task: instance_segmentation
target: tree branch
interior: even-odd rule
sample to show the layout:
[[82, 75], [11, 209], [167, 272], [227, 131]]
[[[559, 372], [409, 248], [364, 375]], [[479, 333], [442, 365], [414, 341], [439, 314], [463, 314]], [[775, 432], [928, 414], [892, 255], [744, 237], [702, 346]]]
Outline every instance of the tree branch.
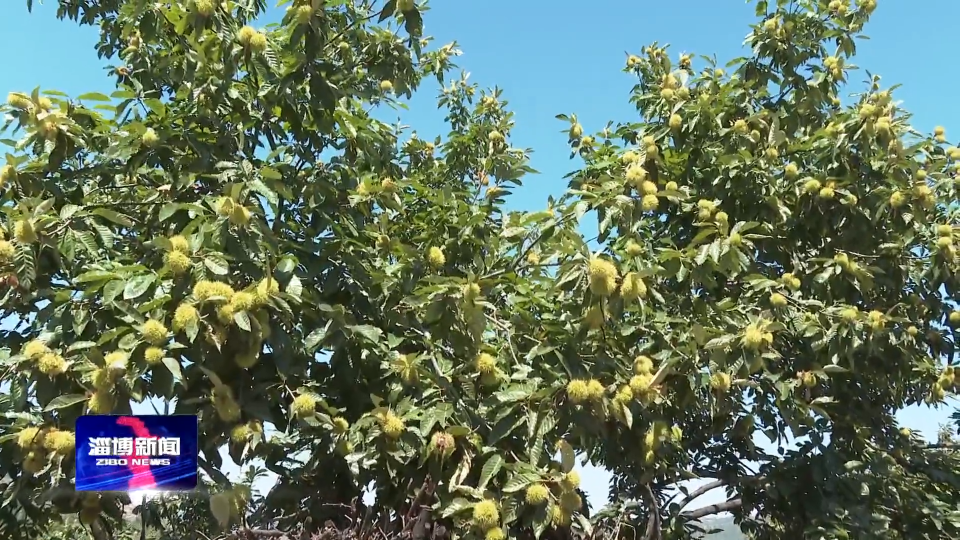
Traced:
[[686, 518], [692, 520], [696, 520], [711, 515], [736, 509], [742, 506], [742, 499], [737, 498], [721, 503], [708, 506], [695, 510], [684, 512], [681, 515]]
[[661, 540], [660, 512], [660, 508], [656, 497], [648, 484], [644, 484], [643, 486], [649, 499], [650, 509], [644, 540]]
[[766, 477], [763, 475], [755, 475], [751, 476], [745, 476], [731, 480], [716, 480], [703, 485], [689, 493], [681, 503], [679, 509], [682, 509], [699, 497], [712, 490], [727, 485], [733, 485], [749, 483], [755, 484], [764, 481]]
[[726, 484], [726, 482], [721, 480], [716, 480], [700, 487], [689, 493], [689, 494], [684, 501], [680, 503], [680, 509], [685, 507], [697, 498], [712, 490], [722, 486]]
[[251, 538], [255, 539], [258, 538], [275, 538], [287, 536], [289, 533], [274, 529], [253, 529], [246, 528], [235, 531], [226, 537], [228, 538], [236, 539]]

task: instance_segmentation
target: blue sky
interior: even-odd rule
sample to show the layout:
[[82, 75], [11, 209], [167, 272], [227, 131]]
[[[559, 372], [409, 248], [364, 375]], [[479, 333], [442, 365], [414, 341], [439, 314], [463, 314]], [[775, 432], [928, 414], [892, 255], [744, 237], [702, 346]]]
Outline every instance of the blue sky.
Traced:
[[[578, 165], [568, 159], [564, 124], [554, 118], [558, 113], [576, 113], [587, 131], [600, 131], [607, 121], [635, 120], [636, 112], [626, 99], [633, 80], [621, 72], [626, 52], [637, 52], [649, 42], [670, 43], [674, 58], [682, 52], [717, 56], [721, 63], [747, 52], [740, 46], [754, 19], [754, 5], [738, 0], [680, 0], [666, 3], [643, 0], [607, 0], [590, 3], [570, 0], [530, 1], [486, 0], [482, 2], [437, 1], [425, 16], [426, 31], [440, 45], [456, 40], [464, 54], [456, 62], [480, 85], [501, 87], [517, 122], [511, 141], [514, 146], [533, 148], [532, 166], [542, 174], [529, 177], [509, 201], [512, 208], [542, 209], [548, 195], [560, 195], [566, 186], [562, 177]], [[882, 85], [904, 84], [895, 95], [914, 115], [913, 126], [928, 132], [936, 125], [945, 125], [949, 139], [956, 141], [954, 130], [960, 130], [960, 109], [945, 103], [960, 81], [952, 67], [960, 42], [954, 26], [960, 18], [960, 1], [926, 0], [921, 4], [902, 1], [880, 0], [873, 22], [865, 29], [872, 39], [862, 42], [854, 63], [882, 76]], [[28, 15], [24, 0], [6, 0], [0, 8], [0, 50], [6, 51], [0, 86], [0, 97], [13, 90], [30, 92], [35, 86], [62, 91], [74, 96], [91, 91], [109, 92], [114, 88], [94, 50], [97, 31], [54, 19], [56, 3], [49, 0]], [[436, 85], [427, 85], [401, 117], [425, 138], [448, 132], [435, 105]], [[901, 413], [902, 422], [934, 439], [939, 424], [946, 420], [950, 409], [915, 408]], [[605, 500], [607, 475], [590, 467], [583, 478], [593, 506]], [[705, 505], [717, 501], [718, 494], [701, 498]], [[850, 76], [855, 82], [866, 78], [862, 71]]]

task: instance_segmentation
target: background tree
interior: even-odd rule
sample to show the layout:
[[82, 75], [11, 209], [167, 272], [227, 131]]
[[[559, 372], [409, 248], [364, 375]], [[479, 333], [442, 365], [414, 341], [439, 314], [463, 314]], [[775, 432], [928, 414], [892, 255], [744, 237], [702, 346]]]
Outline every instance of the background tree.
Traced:
[[[3, 533], [34, 536], [51, 517], [74, 513], [101, 538], [119, 535], [122, 497], [77, 497], [70, 487], [73, 420], [81, 413], [129, 413], [129, 400], [176, 399], [176, 412], [200, 415], [204, 470], [214, 484], [173, 510], [144, 504], [144, 520], [173, 534], [209, 536], [238, 527], [312, 533], [328, 526], [373, 536], [480, 538], [587, 535], [685, 539], [696, 532], [695, 519], [726, 510], [756, 539], [802, 534], [828, 538], [943, 538], [960, 533], [957, 454], [932, 449], [896, 424], [895, 411], [924, 399], [934, 405], [952, 391], [957, 319], [957, 152], [941, 130], [928, 137], [907, 127], [908, 116], [874, 78], [844, 105], [842, 99], [857, 36], [876, 2], [758, 2], [750, 56], [719, 68], [713, 59], [682, 55], [676, 63], [656, 43], [626, 61], [639, 80], [631, 95], [641, 118], [591, 135], [570, 115], [569, 141], [586, 165], [570, 176], [570, 191], [543, 211], [506, 213], [500, 204], [529, 169], [524, 152], [509, 145], [511, 117], [499, 95], [458, 80], [446, 85], [438, 103], [448, 111], [449, 135], [433, 141], [411, 138], [370, 114], [433, 75], [444, 81], [455, 46], [426, 51], [419, 6], [409, 2], [297, 2], [269, 32], [246, 26], [266, 8], [259, 1], [130, 3], [61, 1], [60, 16], [101, 26], [100, 53], [121, 59], [114, 95], [12, 94], [6, 107], [15, 147], [4, 170], [4, 315], [23, 321], [5, 335], [7, 384], [0, 465], [6, 476]], [[226, 443], [237, 463], [260, 458], [281, 480], [262, 501], [225, 479], [217, 450]], [[610, 506], [591, 517], [572, 466], [578, 454], [614, 473]], [[674, 488], [689, 478], [711, 479], [730, 496], [720, 505], [692, 510]], [[599, 238], [584, 239], [577, 226], [588, 214], [599, 221]], [[758, 430], [783, 448], [771, 456], [751, 442]], [[368, 506], [359, 497], [372, 484], [375, 498]], [[404, 29], [398, 34], [380, 24], [394, 20]], [[788, 437], [808, 440], [788, 451]]]
[[[921, 441], [896, 429], [895, 412], [922, 399], [937, 404], [955, 387], [952, 368], [957, 326], [957, 149], [947, 145], [942, 127], [929, 137], [912, 130], [891, 95], [872, 77], [865, 92], [842, 101], [858, 33], [877, 4], [866, 0], [853, 7], [844, 2], [757, 2], [759, 20], [748, 39], [754, 54], [719, 68], [711, 58], [696, 72], [690, 55], [681, 55], [677, 64], [656, 44], [627, 60], [627, 69], [640, 75], [632, 97], [645, 122], [608, 128], [602, 136], [627, 142], [623, 149], [612, 140], [580, 138], [582, 128], [571, 118], [571, 140], [588, 165], [573, 178], [574, 198], [589, 203], [600, 216], [600, 240], [622, 269], [653, 276], [654, 306], [622, 311], [618, 300], [609, 302], [616, 325], [599, 347], [606, 354], [636, 342], [657, 361], [662, 420], [679, 424], [688, 438], [674, 456], [653, 454], [646, 464], [613, 448], [656, 446], [628, 435], [601, 437], [612, 445], [593, 455], [615, 472], [615, 483], [632, 500], [648, 488], [654, 495], [639, 505], [640, 516], [655, 509], [674, 517], [680, 509], [656, 493], [688, 470], [727, 489], [729, 502], [690, 515], [732, 508], [744, 530], [762, 539], [802, 532], [822, 537], [938, 537], [956, 528], [957, 482], [955, 456], [932, 458]], [[767, 456], [746, 436], [757, 428], [780, 447], [780, 456]], [[807, 438], [796, 450], [786, 450], [786, 437]], [[611, 356], [627, 357], [631, 351], [622, 348]]]

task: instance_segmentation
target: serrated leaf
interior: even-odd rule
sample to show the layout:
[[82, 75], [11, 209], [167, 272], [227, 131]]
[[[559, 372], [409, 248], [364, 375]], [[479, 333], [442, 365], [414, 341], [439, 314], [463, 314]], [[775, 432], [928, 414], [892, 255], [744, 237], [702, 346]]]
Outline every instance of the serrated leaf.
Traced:
[[841, 366], [835, 365], [830, 364], [823, 367], [823, 372], [829, 374], [837, 374], [846, 373], [850, 371]]
[[148, 290], [155, 280], [155, 276], [151, 274], [144, 274], [133, 277], [126, 282], [123, 293], [123, 300], [132, 300], [140, 297]]
[[296, 265], [296, 261], [289, 257], [284, 257], [278, 264], [276, 269], [278, 273], [285, 274], [290, 274], [295, 269]]
[[74, 279], [74, 282], [80, 284], [98, 281], [104, 281], [112, 279], [121, 277], [117, 273], [97, 270], [86, 272]]
[[574, 450], [570, 444], [563, 440], [560, 440], [557, 444], [560, 456], [561, 469], [563, 473], [567, 473], [573, 470], [576, 458]]
[[494, 478], [501, 469], [504, 463], [503, 457], [498, 454], [493, 454], [485, 463], [481, 471], [481, 476], [477, 488], [483, 490], [492, 478]]
[[380, 23], [391, 17], [395, 13], [397, 6], [397, 0], [388, 0], [384, 5], [379, 15], [378, 19], [378, 23]]
[[329, 326], [329, 323], [322, 328], [313, 329], [304, 340], [304, 348], [307, 354], [313, 354], [320, 346], [326, 337]]
[[176, 203], [168, 203], [161, 207], [158, 218], [161, 223], [167, 220], [171, 217], [180, 209], [180, 205]]
[[708, 341], [705, 346], [705, 349], [716, 349], [725, 347], [729, 345], [735, 341], [736, 337], [735, 335], [726, 335], [720, 337], [714, 338]]
[[[279, 198], [276, 192], [275, 192], [268, 187], [260, 180], [253, 180], [247, 183], [252, 190], [265, 198], [269, 204], [275, 207], [279, 204]], [[277, 174], [274, 179], [282, 179], [281, 175], [273, 169], [269, 168], [265, 168], [262, 172], [271, 171]], [[267, 178], [266, 173], [263, 177]]]
[[229, 274], [229, 266], [227, 262], [221, 258], [218, 257], [208, 256], [203, 261], [205, 267], [213, 274], [222, 276]]
[[534, 514], [533, 518], [534, 538], [538, 540], [543, 534], [551, 523], [551, 513], [547, 507], [540, 507]]
[[123, 293], [125, 286], [124, 281], [117, 279], [106, 284], [103, 289], [103, 300], [108, 303], [114, 301]]
[[266, 166], [261, 169], [261, 177], [272, 180], [281, 180], [283, 177], [281, 173], [275, 169], [268, 166]]
[[80, 206], [73, 204], [66, 204], [61, 208], [60, 213], [60, 218], [65, 221], [68, 220], [76, 214], [81, 208]]
[[458, 486], [462, 484], [469, 474], [472, 467], [472, 454], [468, 453], [463, 455], [461, 461], [451, 477], [450, 482], [450, 486]]
[[83, 394], [68, 394], [59, 396], [50, 401], [44, 409], [44, 412], [47, 412], [70, 407], [87, 400], [87, 396]]
[[521, 502], [516, 498], [504, 498], [501, 503], [502, 522], [506, 527], [516, 521], [522, 509]]
[[67, 353], [90, 348], [98, 346], [97, 343], [92, 341], [79, 341], [71, 344], [66, 350]]
[[114, 245], [115, 236], [111, 230], [107, 227], [103, 225], [98, 223], [94, 223], [93, 227], [97, 232], [104, 246], [108, 249], [112, 249]]
[[526, 471], [520, 471], [513, 475], [504, 485], [502, 491], [505, 493], [514, 493], [522, 490], [531, 484], [540, 481], [540, 475]]
[[487, 441], [490, 444], [494, 444], [511, 433], [523, 422], [524, 418], [521, 414], [513, 410], [511, 410], [496, 422], [492, 429]]
[[346, 329], [355, 334], [358, 334], [367, 340], [373, 343], [378, 343], [382, 335], [382, 331], [378, 328], [370, 325], [358, 325], [354, 326], [347, 326]]
[[447, 518], [452, 516], [455, 514], [468, 509], [474, 505], [467, 500], [459, 497], [452, 500], [441, 512], [441, 518]]
[[293, 275], [285, 288], [284, 292], [300, 301], [303, 289], [302, 284], [299, 278], [295, 275]]
[[590, 520], [585, 516], [581, 513], [578, 512], [575, 517], [580, 527], [583, 532], [585, 538], [593, 538], [593, 526]]
[[79, 101], [91, 101], [108, 102], [112, 101], [110, 97], [104, 94], [96, 92], [90, 92], [82, 94], [76, 98]]
[[163, 363], [171, 373], [177, 381], [183, 381], [183, 376], [180, 362], [174, 358], [166, 357], [163, 359]]
[[107, 220], [123, 227], [131, 227], [135, 224], [129, 217], [116, 211], [105, 208], [96, 208], [91, 211], [92, 214], [102, 217]]
[[496, 397], [501, 403], [505, 403], [519, 401], [529, 398], [536, 390], [536, 385], [530, 383], [526, 383], [521, 385], [512, 386], [500, 392], [496, 392]]

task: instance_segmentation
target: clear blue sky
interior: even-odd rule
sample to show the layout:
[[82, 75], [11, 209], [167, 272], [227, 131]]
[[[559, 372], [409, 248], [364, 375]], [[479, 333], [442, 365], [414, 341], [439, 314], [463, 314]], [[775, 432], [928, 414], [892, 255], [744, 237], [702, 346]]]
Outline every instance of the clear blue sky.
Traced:
[[[559, 113], [577, 113], [587, 132], [600, 130], [607, 121], [631, 121], [637, 116], [627, 99], [633, 80], [621, 72], [626, 52], [636, 52], [652, 41], [670, 44], [673, 57], [683, 52], [716, 55], [721, 63], [747, 52], [740, 46], [754, 19], [754, 5], [735, 0], [679, 0], [671, 3], [642, 0], [604, 0], [595, 3], [569, 0], [487, 0], [480, 2], [433, 0], [434, 8], [425, 15], [426, 33], [436, 38], [437, 45], [456, 40], [465, 54], [456, 61], [478, 84], [503, 88], [517, 119], [512, 145], [533, 148], [532, 166], [542, 174], [528, 177], [509, 204], [518, 209], [542, 209], [548, 195], [559, 195], [565, 187], [562, 177], [577, 166], [570, 159], [562, 124], [553, 117]], [[936, 125], [946, 126], [948, 138], [956, 142], [960, 127], [960, 111], [952, 101], [960, 79], [952, 63], [960, 44], [954, 25], [960, 18], [960, 2], [941, 0], [908, 1], [880, 0], [873, 21], [866, 29], [872, 40], [862, 42], [854, 63], [882, 76], [884, 85], [904, 84], [895, 95], [914, 114], [913, 125], [928, 132]], [[0, 50], [6, 50], [0, 96], [12, 90], [29, 91], [37, 85], [75, 95], [91, 91], [109, 92], [114, 88], [93, 48], [97, 32], [54, 19], [56, 2], [49, 0], [28, 16], [24, 0], [5, 0], [0, 10]], [[435, 105], [436, 87], [430, 84], [415, 98], [402, 118], [425, 138], [448, 132]], [[934, 439], [939, 424], [946, 420], [950, 410], [919, 408], [902, 412], [902, 422]], [[605, 499], [607, 475], [598, 470], [585, 475], [585, 486], [595, 507]], [[716, 496], [704, 496], [703, 503], [717, 502]], [[855, 81], [865, 78], [862, 71], [850, 77]]]

